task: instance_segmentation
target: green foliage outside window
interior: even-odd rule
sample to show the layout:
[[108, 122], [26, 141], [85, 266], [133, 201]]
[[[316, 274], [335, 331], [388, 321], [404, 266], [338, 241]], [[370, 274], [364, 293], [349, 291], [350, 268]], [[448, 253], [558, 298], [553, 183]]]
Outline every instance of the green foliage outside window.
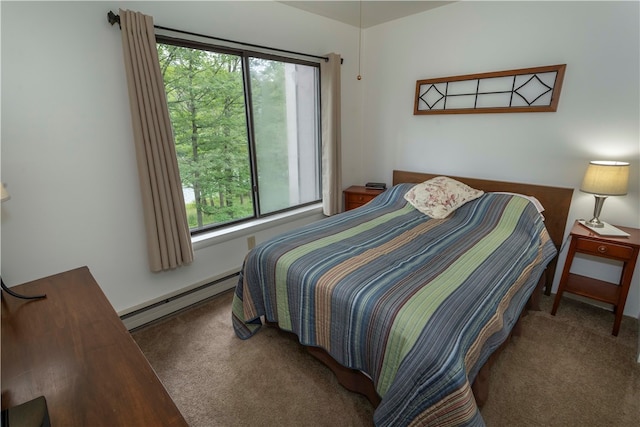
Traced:
[[157, 44], [172, 123], [181, 178], [184, 188], [193, 189], [193, 201], [187, 201], [189, 226], [196, 229], [212, 223], [221, 223], [253, 216], [253, 203], [251, 195], [251, 185], [241, 60], [239, 56], [163, 44]]
[[249, 56], [243, 68], [243, 53], [226, 53], [159, 42], [157, 46], [175, 142], [189, 225], [192, 232], [281, 211], [320, 199], [318, 66]]

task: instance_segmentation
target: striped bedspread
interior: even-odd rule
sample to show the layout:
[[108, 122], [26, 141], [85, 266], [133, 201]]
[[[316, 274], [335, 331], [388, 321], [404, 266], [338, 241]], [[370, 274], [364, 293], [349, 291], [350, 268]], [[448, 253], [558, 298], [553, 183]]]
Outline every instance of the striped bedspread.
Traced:
[[445, 219], [432, 219], [413, 208], [402, 196], [413, 184], [400, 184], [388, 190], [363, 207], [337, 215], [284, 234], [259, 245], [247, 255], [234, 296], [232, 321], [237, 336], [246, 340], [261, 327], [261, 316], [298, 336], [301, 344], [321, 347], [344, 366], [362, 371], [370, 376], [382, 400], [373, 416], [377, 426], [423, 425], [484, 425], [471, 390], [471, 383], [486, 360], [506, 339], [545, 267], [556, 253], [540, 215], [527, 199], [513, 195], [490, 193], [464, 205]]

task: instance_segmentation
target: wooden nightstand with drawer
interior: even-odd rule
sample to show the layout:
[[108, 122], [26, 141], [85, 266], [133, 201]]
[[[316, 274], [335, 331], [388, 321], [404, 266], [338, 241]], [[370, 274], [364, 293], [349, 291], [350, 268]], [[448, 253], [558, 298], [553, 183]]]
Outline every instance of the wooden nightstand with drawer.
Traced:
[[[613, 305], [615, 317], [612, 335], [617, 336], [634, 270], [640, 248], [640, 230], [627, 227], [617, 227], [630, 234], [630, 237], [621, 237], [601, 236], [576, 221], [570, 233], [571, 241], [551, 313], [555, 315], [564, 291]], [[623, 263], [620, 279], [618, 284], [611, 283], [569, 272], [576, 253], [581, 253], [597, 257], [615, 260]]]
[[365, 186], [351, 186], [343, 191], [345, 200], [345, 211], [351, 210], [364, 205], [373, 199], [378, 195], [382, 193], [385, 190], [379, 189], [366, 188]]

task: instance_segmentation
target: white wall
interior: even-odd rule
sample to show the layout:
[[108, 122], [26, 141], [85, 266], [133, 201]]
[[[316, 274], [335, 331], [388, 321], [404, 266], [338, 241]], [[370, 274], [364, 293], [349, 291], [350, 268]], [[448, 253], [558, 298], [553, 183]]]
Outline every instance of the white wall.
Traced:
[[[364, 131], [361, 154], [365, 180], [390, 182], [393, 168], [576, 188], [569, 218], [569, 227], [576, 218], [590, 218], [593, 212], [594, 196], [577, 191], [589, 160], [607, 159], [631, 162], [629, 194], [623, 197], [609, 197], [600, 218], [618, 225], [640, 227], [639, 177], [640, 173], [640, 89], [639, 2], [469, 2], [463, 1], [368, 29], [364, 33], [363, 98]], [[413, 116], [413, 106], [416, 80], [557, 64], [567, 64], [558, 111], [553, 113], [480, 114]], [[594, 275], [609, 281], [618, 281], [619, 268], [579, 261], [574, 264], [576, 272]], [[637, 266], [624, 314], [637, 317], [640, 310], [640, 266]], [[561, 255], [559, 266], [564, 262], [566, 248]]]
[[[632, 171], [629, 196], [608, 198], [601, 217], [612, 223], [639, 227], [639, 56], [638, 3], [579, 2], [460, 2], [364, 30], [363, 81], [356, 81], [358, 29], [273, 2], [16, 2], [1, 1], [1, 180], [8, 184], [12, 199], [2, 205], [2, 278], [11, 285], [87, 264], [117, 311], [122, 311], [238, 268], [246, 251], [246, 236], [197, 250], [194, 264], [168, 273], [152, 274], [148, 270], [119, 30], [106, 23], [106, 12], [124, 7], [154, 16], [156, 24], [237, 40], [321, 55], [330, 51], [342, 53], [343, 187], [368, 181], [391, 181], [391, 169], [417, 170], [578, 188], [588, 160], [603, 158], [631, 161]], [[558, 113], [412, 116], [415, 81], [419, 79], [554, 64], [568, 64]], [[592, 213], [593, 197], [576, 190], [570, 218], [587, 217]], [[640, 311], [639, 272], [637, 267], [625, 313], [636, 316]], [[299, 222], [255, 234], [258, 242]], [[595, 274], [616, 275], [607, 269]]]
[[[171, 272], [152, 274], [148, 268], [146, 248], [122, 54], [120, 30], [107, 22], [107, 11], [120, 8], [135, 10], [153, 16], [155, 24], [230, 39], [319, 55], [337, 51], [345, 58], [343, 71], [351, 76], [356, 74], [357, 29], [273, 2], [13, 2], [1, 1], [2, 103], [2, 181], [6, 183], [13, 198], [2, 204], [2, 277], [7, 284], [13, 285], [84, 265], [88, 266], [116, 310], [120, 312], [223, 274], [240, 266], [247, 251], [246, 236], [196, 250], [194, 264]], [[346, 82], [342, 84], [345, 116], [353, 116], [359, 107], [356, 83]], [[257, 242], [302, 223], [298, 221], [254, 234]], [[357, 125], [345, 119], [342, 137], [347, 141], [356, 139]], [[344, 182], [355, 182], [360, 171], [346, 164]], [[352, 149], [346, 143], [344, 157], [353, 157]]]

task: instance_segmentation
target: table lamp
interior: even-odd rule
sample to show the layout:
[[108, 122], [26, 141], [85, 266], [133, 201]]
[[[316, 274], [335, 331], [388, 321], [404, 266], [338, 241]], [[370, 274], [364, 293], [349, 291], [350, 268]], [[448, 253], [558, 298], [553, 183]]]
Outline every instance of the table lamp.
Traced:
[[593, 228], [601, 228], [606, 225], [599, 218], [604, 202], [608, 196], [618, 196], [627, 194], [629, 171], [629, 163], [625, 162], [611, 161], [591, 161], [584, 176], [580, 191], [593, 194], [595, 198], [594, 217], [589, 221], [585, 221], [584, 225]]
[[[4, 281], [0, 278], [0, 286], [2, 290], [3, 290], [8, 294], [14, 297], [22, 299], [39, 299], [46, 298], [45, 294], [41, 295], [27, 296], [19, 294], [13, 291], [5, 285]], [[4, 183], [1, 183], [0, 188], [0, 203], [10, 199], [10, 195], [6, 188]], [[2, 425], [8, 425], [3, 423]]]
[[9, 199], [10, 197], [10, 195], [7, 190], [4, 183], [2, 183], [1, 186], [0, 201], [3, 202]]

